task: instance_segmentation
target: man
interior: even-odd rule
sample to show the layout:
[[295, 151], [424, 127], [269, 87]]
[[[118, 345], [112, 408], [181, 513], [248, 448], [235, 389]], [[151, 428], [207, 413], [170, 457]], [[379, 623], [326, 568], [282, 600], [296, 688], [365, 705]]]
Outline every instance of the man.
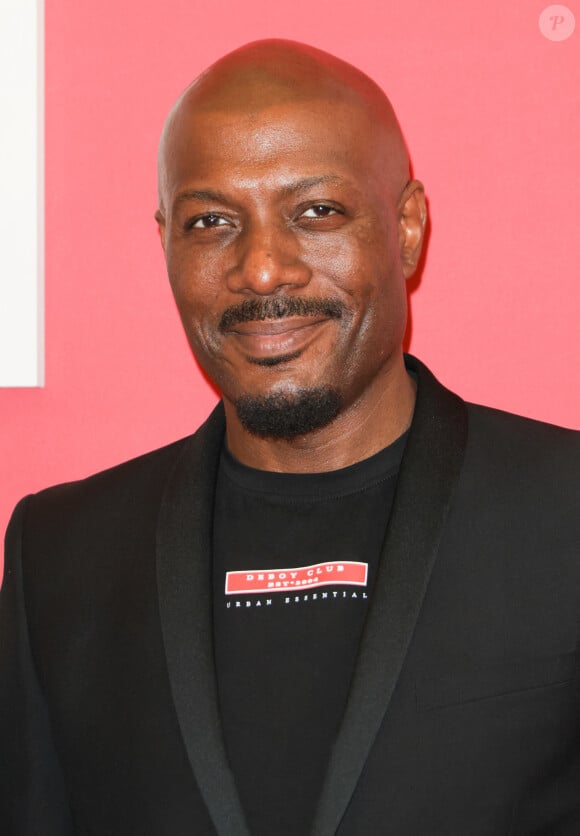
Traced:
[[405, 279], [414, 274], [427, 218], [422, 185], [411, 178], [404, 143], [391, 106], [373, 81], [342, 61], [309, 47], [276, 41], [251, 44], [223, 58], [187, 89], [168, 117], [160, 145], [158, 222], [173, 292], [195, 357], [222, 392], [222, 403], [196, 435], [86, 480], [30, 496], [17, 507], [8, 531], [1, 622], [2, 832], [22, 836], [62, 834], [233, 834], [393, 834], [397, 836], [482, 836], [580, 833], [580, 692], [577, 674], [580, 601], [578, 486], [579, 444], [575, 433], [466, 403], [440, 385], [420, 362], [401, 353], [406, 319]]

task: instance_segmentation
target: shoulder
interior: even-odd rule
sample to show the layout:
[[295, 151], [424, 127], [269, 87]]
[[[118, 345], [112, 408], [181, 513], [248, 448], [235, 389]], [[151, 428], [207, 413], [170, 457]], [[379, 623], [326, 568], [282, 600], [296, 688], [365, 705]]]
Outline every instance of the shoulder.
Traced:
[[107, 532], [134, 529], [148, 529], [155, 520], [164, 493], [173, 473], [184, 459], [190, 460], [195, 477], [195, 463], [201, 451], [219, 446], [223, 432], [223, 416], [219, 406], [201, 427], [193, 434], [160, 448], [79, 480], [53, 486], [27, 497], [20, 503], [14, 516], [36, 541], [46, 537], [47, 542], [61, 541], [66, 537], [79, 537], [85, 541], [91, 534], [101, 541]]
[[[24, 498], [15, 509], [6, 532], [5, 551], [6, 571], [21, 562], [28, 594], [35, 589], [53, 589], [60, 595], [60, 585], [72, 582], [76, 589], [81, 583], [80, 575], [95, 587], [101, 572], [112, 577], [124, 572], [137, 555], [146, 562], [150, 544], [155, 542], [155, 530], [158, 511], [166, 482], [175, 464], [191, 442], [191, 436], [80, 480], [56, 485]], [[64, 591], [64, 599], [70, 594]]]
[[192, 435], [155, 450], [91, 475], [82, 479], [55, 485], [45, 489], [27, 498], [28, 512], [55, 512], [64, 513], [76, 509], [88, 503], [94, 510], [103, 505], [110, 508], [113, 503], [124, 505], [131, 504], [138, 497], [143, 499], [158, 492], [177, 461], [191, 442]]
[[539, 471], [558, 469], [562, 475], [567, 473], [580, 477], [580, 432], [496, 409], [475, 404], [468, 403], [468, 452], [479, 457], [503, 462], [505, 466], [516, 467]]
[[197, 485], [198, 491], [211, 490], [211, 484], [206, 486], [199, 465], [204, 456], [218, 457], [223, 435], [223, 416], [218, 408], [196, 433], [163, 447], [77, 481], [57, 485], [26, 497], [17, 505], [6, 534], [6, 568], [8, 575], [21, 565], [25, 592], [32, 610], [41, 612], [59, 611], [64, 602], [74, 598], [86, 604], [101, 594], [105, 596], [117, 588], [137, 589], [145, 576], [153, 571], [159, 513], [175, 474], [187, 462], [187, 474]]
[[578, 483], [580, 476], [580, 432], [524, 417], [486, 406], [465, 402], [460, 397], [443, 386], [422, 362], [407, 354], [405, 360], [408, 369], [417, 376], [419, 384], [415, 419], [422, 424], [431, 423], [436, 425], [451, 437], [466, 430], [465, 464], [467, 468], [477, 468], [482, 475], [495, 473], [499, 477], [510, 472], [514, 473], [559, 474], [563, 478], [569, 477]]
[[578, 509], [580, 502], [580, 433], [567, 429], [482, 406], [467, 404], [468, 428], [465, 457], [456, 495], [457, 512], [481, 531], [503, 531], [505, 543], [511, 542], [512, 535], [529, 539], [529, 553], [541, 543], [549, 543], [555, 549], [559, 543], [561, 552], [571, 555], [576, 551], [580, 528]]
[[[552, 538], [558, 530], [579, 533], [580, 521], [580, 432], [524, 417], [493, 408], [466, 402], [440, 384], [428, 369], [415, 358], [407, 357], [407, 365], [418, 377], [418, 409], [423, 389], [421, 416], [422, 422], [433, 423], [452, 438], [460, 431], [466, 431], [465, 439], [458, 437], [457, 444], [463, 447], [463, 460], [455, 494], [455, 506], [458, 514], [466, 520], [479, 520], [482, 527], [494, 526], [501, 519], [502, 525], [516, 527], [539, 536], [540, 528], [549, 529]], [[426, 448], [422, 455], [428, 458], [431, 452]]]

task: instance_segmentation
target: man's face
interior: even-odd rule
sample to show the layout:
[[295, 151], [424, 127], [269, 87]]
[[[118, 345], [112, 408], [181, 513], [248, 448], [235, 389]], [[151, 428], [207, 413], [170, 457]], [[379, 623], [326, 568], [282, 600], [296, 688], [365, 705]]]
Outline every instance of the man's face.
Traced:
[[184, 115], [175, 133], [164, 188], [165, 218], [161, 230], [171, 285], [189, 342], [198, 361], [221, 390], [227, 405], [248, 397], [292, 397], [300, 393], [324, 389], [339, 394], [341, 407], [354, 405], [369, 388], [377, 384], [400, 354], [406, 319], [406, 301], [398, 238], [398, 207], [385, 178], [385, 143], [365, 112], [346, 103], [316, 102], [276, 104], [255, 113], [205, 112]]

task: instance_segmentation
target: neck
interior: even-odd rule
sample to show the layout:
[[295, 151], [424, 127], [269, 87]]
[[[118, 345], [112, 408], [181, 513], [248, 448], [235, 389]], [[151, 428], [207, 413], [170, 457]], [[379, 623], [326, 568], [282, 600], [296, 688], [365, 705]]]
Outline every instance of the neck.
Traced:
[[229, 451], [242, 463], [261, 470], [294, 473], [313, 473], [334, 470], [348, 466], [371, 456], [392, 443], [408, 429], [412, 419], [416, 393], [416, 383], [407, 373], [401, 357], [400, 366], [389, 374], [388, 379], [381, 378], [373, 383], [358, 399], [346, 408], [327, 426], [291, 440], [261, 438], [250, 433], [239, 423], [233, 403], [224, 400], [227, 430], [226, 434]]

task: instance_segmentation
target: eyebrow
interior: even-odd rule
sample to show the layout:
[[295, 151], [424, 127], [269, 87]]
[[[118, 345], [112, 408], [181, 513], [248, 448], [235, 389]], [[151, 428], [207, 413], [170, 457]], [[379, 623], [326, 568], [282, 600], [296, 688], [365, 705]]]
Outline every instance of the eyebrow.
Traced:
[[[344, 179], [337, 175], [328, 174], [317, 176], [307, 177], [290, 183], [282, 187], [281, 192], [284, 196], [307, 190], [318, 185], [331, 184], [345, 184]], [[174, 203], [175, 206], [188, 201], [204, 201], [226, 203], [230, 203], [232, 199], [223, 192], [215, 189], [188, 189], [179, 193], [176, 197]]]
[[300, 179], [283, 187], [282, 191], [287, 194], [303, 191], [318, 185], [333, 184], [343, 184], [345, 183], [344, 179], [337, 175], [328, 174], [326, 175], [314, 176]]
[[228, 203], [229, 201], [225, 193], [218, 190], [208, 189], [203, 189], [199, 190], [195, 189], [188, 189], [178, 194], [175, 199], [174, 205], [178, 205], [184, 202], [193, 200], [202, 201], [215, 201], [223, 203]]

